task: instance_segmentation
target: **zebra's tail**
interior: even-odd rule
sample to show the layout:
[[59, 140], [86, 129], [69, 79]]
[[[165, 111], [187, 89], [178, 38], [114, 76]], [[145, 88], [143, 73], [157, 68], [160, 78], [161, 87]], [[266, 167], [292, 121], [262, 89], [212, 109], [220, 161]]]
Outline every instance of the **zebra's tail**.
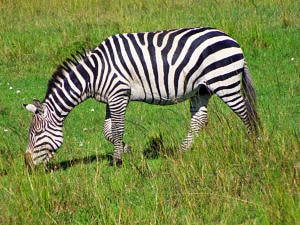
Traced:
[[260, 127], [260, 121], [257, 110], [256, 103], [256, 96], [253, 84], [248, 67], [247, 66], [245, 62], [242, 77], [242, 81], [243, 93], [245, 101], [248, 116], [250, 125], [250, 131], [254, 132], [257, 137], [258, 137], [258, 127]]

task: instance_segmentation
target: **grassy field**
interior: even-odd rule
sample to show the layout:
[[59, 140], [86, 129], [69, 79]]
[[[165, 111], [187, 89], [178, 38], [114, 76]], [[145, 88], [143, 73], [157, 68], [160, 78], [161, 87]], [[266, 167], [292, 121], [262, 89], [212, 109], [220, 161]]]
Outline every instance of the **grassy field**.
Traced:
[[[293, 0], [201, 1], [162, 1], [114, 0], [110, 1], [76, 0], [58, 1], [0, 0], [0, 216], [0, 224], [300, 224], [300, 75], [300, 4]], [[108, 167], [108, 155], [112, 153], [114, 147], [103, 138], [102, 129], [105, 113], [105, 105], [89, 100], [75, 108], [66, 120], [64, 129], [65, 139], [62, 147], [47, 169], [41, 167], [32, 173], [24, 166], [24, 154], [28, 140], [28, 132], [31, 115], [22, 108], [22, 103], [31, 103], [33, 98], [43, 100], [49, 79], [56, 68], [63, 60], [82, 48], [92, 48], [114, 33], [147, 31], [196, 26], [212, 26], [227, 32], [240, 43], [244, 52], [256, 87], [259, 111], [262, 121], [262, 128], [259, 142], [253, 143], [246, 138], [246, 131], [241, 121], [217, 98], [213, 97], [209, 105], [209, 126], [200, 133], [192, 150], [180, 155], [174, 150], [183, 139], [189, 126], [189, 107], [187, 102], [173, 106], [160, 107], [141, 103], [131, 103], [127, 111], [124, 140], [133, 147], [133, 151], [125, 156], [123, 168]]]

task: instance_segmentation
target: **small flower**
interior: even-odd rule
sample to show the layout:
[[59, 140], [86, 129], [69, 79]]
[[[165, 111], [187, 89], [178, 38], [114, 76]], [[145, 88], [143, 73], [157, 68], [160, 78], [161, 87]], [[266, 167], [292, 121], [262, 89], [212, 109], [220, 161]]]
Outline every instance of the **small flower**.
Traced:
[[95, 111], [93, 107], [90, 111], [93, 112]]
[[11, 86], [10, 85], [9, 90], [12, 90], [14, 88]]
[[289, 60], [294, 61], [294, 57], [293, 57]]
[[8, 132], [8, 129], [5, 129], [2, 131], [7, 132]]
[[22, 91], [18, 90], [17, 89], [16, 94], [20, 94], [21, 92]]
[[83, 146], [83, 142], [80, 142], [79, 145], [79, 147], [82, 147]]
[[83, 128], [83, 131], [87, 131], [89, 129], [87, 128]]

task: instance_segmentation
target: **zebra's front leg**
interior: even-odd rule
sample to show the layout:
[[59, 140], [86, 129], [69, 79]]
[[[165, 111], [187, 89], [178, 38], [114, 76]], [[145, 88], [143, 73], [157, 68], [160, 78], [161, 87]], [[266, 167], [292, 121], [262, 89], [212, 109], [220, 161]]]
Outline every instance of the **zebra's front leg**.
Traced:
[[[109, 104], [110, 116], [111, 131], [112, 141], [114, 145], [114, 152], [113, 159], [111, 163], [111, 165], [115, 165], [119, 166], [122, 165], [122, 156], [124, 148], [123, 136], [124, 132], [124, 127], [125, 113], [128, 102], [128, 98], [123, 97], [121, 98], [115, 99]], [[105, 123], [109, 124], [109, 121]]]
[[190, 124], [190, 128], [186, 137], [182, 143], [181, 146], [181, 150], [186, 150], [190, 148], [192, 146], [194, 137], [198, 132], [206, 126], [208, 122], [207, 115], [207, 105], [210, 97], [210, 93], [205, 95], [201, 95], [192, 97], [191, 99], [190, 106], [191, 120]]
[[[111, 116], [110, 112], [109, 107], [110, 106], [106, 105], [106, 115], [103, 130], [104, 137], [110, 142], [113, 144], [114, 144], [112, 132], [112, 127]], [[123, 152], [129, 152], [131, 151], [131, 147], [125, 143], [123, 141]]]

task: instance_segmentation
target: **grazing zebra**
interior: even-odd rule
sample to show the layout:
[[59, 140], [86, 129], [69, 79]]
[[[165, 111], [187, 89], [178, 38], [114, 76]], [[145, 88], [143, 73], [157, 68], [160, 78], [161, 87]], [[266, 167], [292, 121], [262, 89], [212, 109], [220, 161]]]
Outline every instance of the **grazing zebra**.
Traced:
[[106, 116], [104, 126], [104, 137], [114, 145], [113, 164], [122, 164], [122, 153], [129, 148], [123, 141], [125, 111], [129, 101], [141, 101], [153, 104], [163, 105], [174, 104], [190, 98], [190, 109], [191, 117], [190, 128], [181, 146], [182, 151], [192, 146], [194, 135], [207, 124], [207, 105], [211, 95], [215, 94], [233, 110], [241, 119], [249, 132], [257, 130], [257, 119], [255, 94], [250, 75], [241, 48], [237, 42], [221, 31], [207, 27], [201, 28], [187, 28], [153, 32], [117, 34], [108, 38], [92, 51], [86, 51], [66, 60], [57, 70], [49, 81], [45, 98], [42, 103], [35, 99], [33, 104], [24, 104], [27, 110], [34, 113], [29, 132], [29, 143], [26, 151], [28, 160], [35, 165], [42, 162], [47, 163], [53, 156], [63, 141], [63, 123], [68, 114], [74, 107], [88, 98], [94, 98], [98, 101], [106, 104]]

